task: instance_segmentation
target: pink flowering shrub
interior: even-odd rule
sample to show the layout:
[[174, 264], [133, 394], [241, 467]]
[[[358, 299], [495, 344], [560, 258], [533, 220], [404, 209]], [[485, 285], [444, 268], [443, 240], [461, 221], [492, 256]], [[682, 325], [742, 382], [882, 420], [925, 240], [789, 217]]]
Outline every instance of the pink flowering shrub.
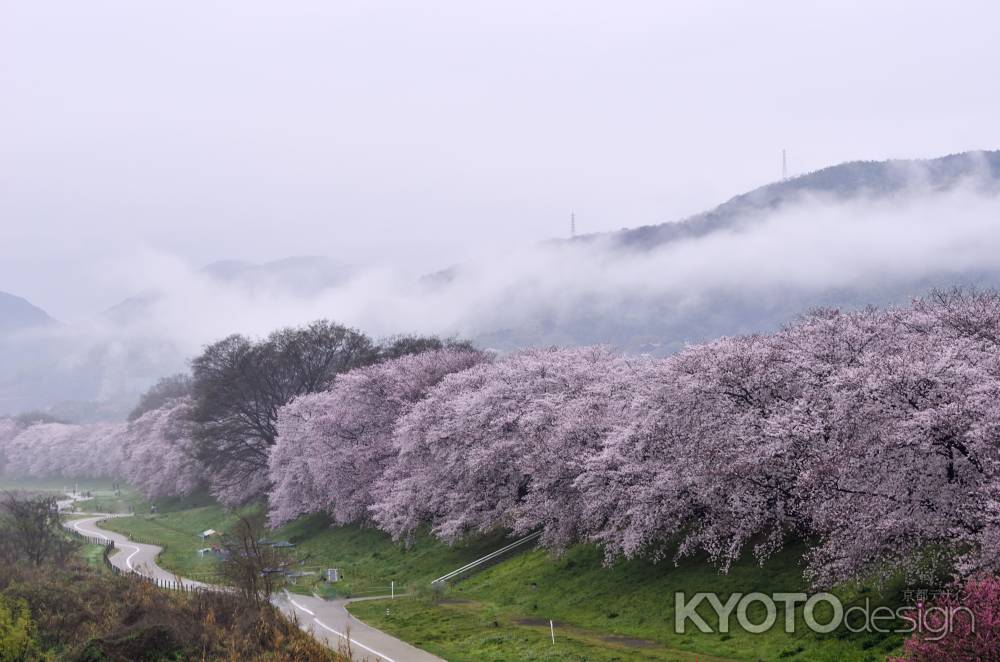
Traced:
[[913, 614], [911, 623], [916, 622], [922, 626], [905, 642], [903, 657], [890, 658], [889, 662], [991, 662], [1000, 659], [1000, 579], [994, 576], [981, 576], [968, 581], [957, 596], [944, 596], [921, 608], [919, 614]]

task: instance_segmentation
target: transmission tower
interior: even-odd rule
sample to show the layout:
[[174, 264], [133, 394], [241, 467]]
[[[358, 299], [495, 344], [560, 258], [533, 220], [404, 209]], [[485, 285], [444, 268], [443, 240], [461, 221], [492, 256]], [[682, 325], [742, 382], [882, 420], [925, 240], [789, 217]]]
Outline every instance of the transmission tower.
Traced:
[[575, 213], [571, 213], [570, 228], [571, 238], [575, 238], [576, 234]]
[[788, 179], [787, 160], [786, 150], [782, 148], [782, 179], [783, 181]]

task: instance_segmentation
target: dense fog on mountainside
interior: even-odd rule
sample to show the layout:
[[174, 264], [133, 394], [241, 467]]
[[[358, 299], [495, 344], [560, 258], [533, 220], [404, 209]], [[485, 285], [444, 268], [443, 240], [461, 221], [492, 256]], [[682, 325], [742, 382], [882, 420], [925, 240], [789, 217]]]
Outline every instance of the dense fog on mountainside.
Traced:
[[381, 265], [349, 264], [325, 257], [291, 257], [260, 264], [226, 260], [195, 269], [170, 254], [148, 252], [123, 258], [115, 268], [134, 284], [135, 295], [83, 321], [61, 322], [14, 294], [0, 296], [0, 414], [41, 408], [64, 420], [121, 420], [147, 387], [161, 376], [182, 370], [204, 344], [236, 332], [259, 337], [279, 327], [326, 317], [378, 336], [417, 332], [470, 338], [481, 347], [505, 351], [524, 346], [602, 344], [631, 353], [670, 354], [690, 343], [730, 334], [772, 330], [814, 306], [856, 307], [905, 301], [938, 286], [1000, 287], [1000, 152], [975, 152], [922, 161], [852, 162], [781, 181], [734, 198], [710, 211], [676, 222], [545, 242], [464, 261], [423, 276]]

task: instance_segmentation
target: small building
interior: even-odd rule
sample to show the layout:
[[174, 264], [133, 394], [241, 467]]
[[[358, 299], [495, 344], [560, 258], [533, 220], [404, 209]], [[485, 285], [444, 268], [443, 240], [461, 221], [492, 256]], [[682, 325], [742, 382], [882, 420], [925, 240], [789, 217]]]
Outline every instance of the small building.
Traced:
[[217, 546], [202, 548], [198, 550], [198, 554], [201, 559], [207, 556], [214, 556], [218, 558], [227, 558], [227, 553], [221, 547]]
[[207, 529], [200, 534], [200, 538], [203, 540], [207, 540], [209, 538], [214, 537], [219, 535], [218, 532], [213, 529]]

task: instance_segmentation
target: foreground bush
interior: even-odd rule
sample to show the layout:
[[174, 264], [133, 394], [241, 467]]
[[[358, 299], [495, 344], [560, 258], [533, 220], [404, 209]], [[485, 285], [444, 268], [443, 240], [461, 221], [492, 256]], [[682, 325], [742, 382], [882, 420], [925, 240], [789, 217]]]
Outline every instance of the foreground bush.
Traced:
[[921, 632], [916, 633], [904, 644], [904, 656], [889, 662], [919, 662], [968, 661], [981, 662], [1000, 660], [1000, 580], [996, 577], [982, 577], [968, 581], [957, 596], [946, 596], [923, 608], [920, 618], [924, 625]]
[[[107, 575], [74, 563], [70, 568], [17, 566], [0, 578], [0, 600], [15, 607], [6, 613], [0, 607], [0, 660], [44, 660], [43, 650], [56, 659], [74, 662], [135, 662], [167, 660], [269, 660], [277, 662], [334, 662], [348, 659], [328, 650], [269, 605], [263, 608], [250, 607], [234, 596], [211, 593], [189, 595], [172, 593], [124, 578]], [[28, 656], [4, 657], [5, 640], [34, 647]], [[5, 616], [15, 627], [4, 626]]]
[[38, 644], [35, 634], [36, 629], [27, 606], [23, 601], [14, 601], [5, 599], [0, 595], [0, 662], [15, 662], [45, 659]]

